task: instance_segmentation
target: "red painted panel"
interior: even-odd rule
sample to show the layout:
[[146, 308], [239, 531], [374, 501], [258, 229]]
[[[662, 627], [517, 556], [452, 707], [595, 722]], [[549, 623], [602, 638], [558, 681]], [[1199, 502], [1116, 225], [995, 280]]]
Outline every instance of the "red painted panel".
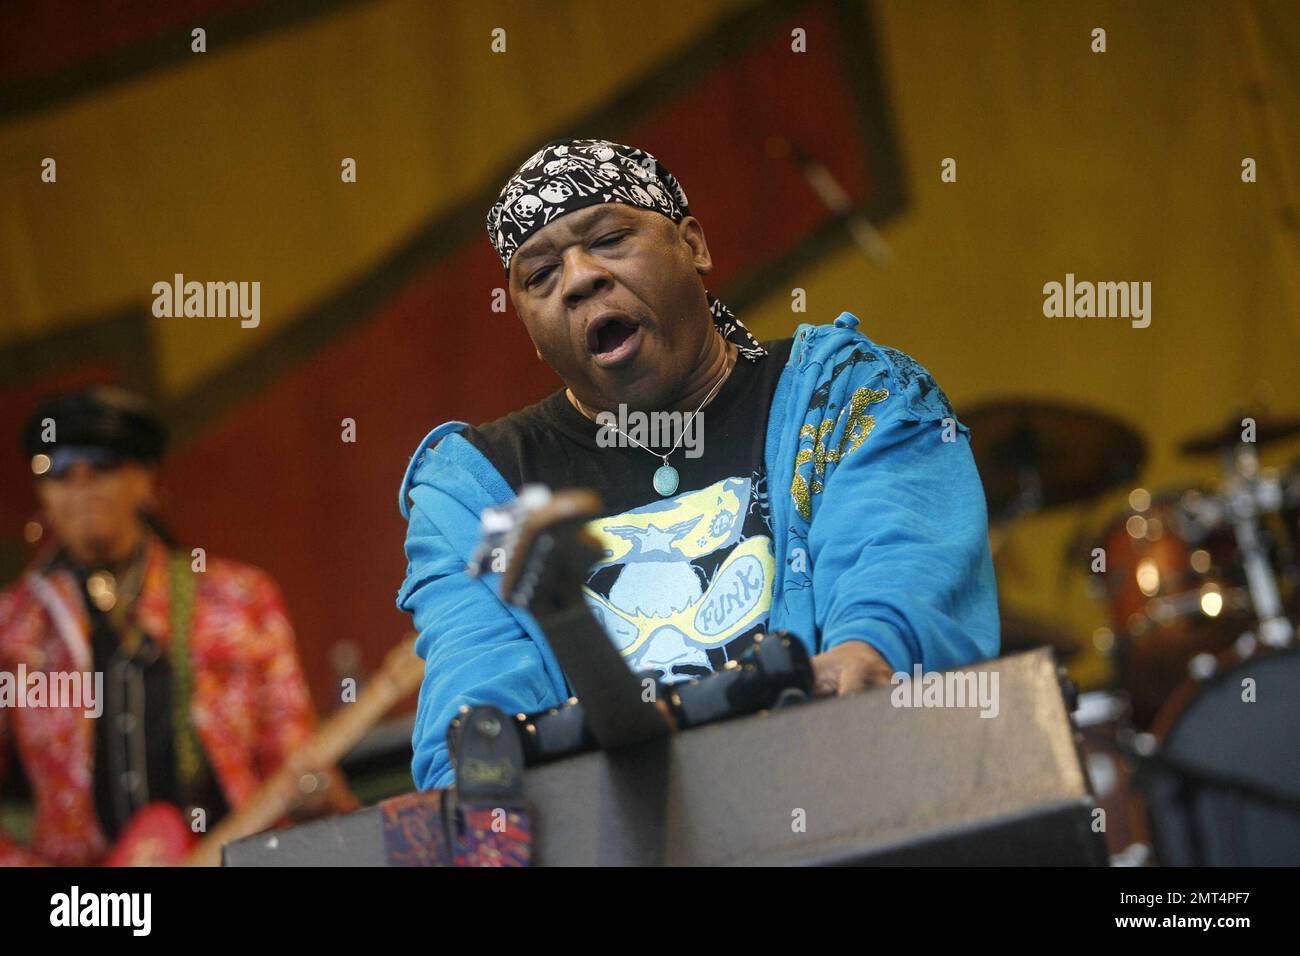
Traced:
[[[709, 284], [719, 287], [766, 264], [799, 243], [832, 215], [791, 160], [771, 158], [764, 147], [769, 137], [778, 135], [798, 144], [822, 162], [855, 202], [865, 202], [869, 186], [860, 128], [838, 53], [837, 27], [823, 4], [814, 4], [774, 31], [774, 39], [713, 73], [642, 126], [628, 133], [628, 142], [643, 146], [661, 158], [686, 189], [693, 213], [703, 224], [716, 265]], [[790, 52], [790, 32], [796, 25], [807, 29], [809, 53]]]
[[47, 0], [13, 0], [0, 6], [0, 83], [50, 75], [97, 57], [115, 54], [175, 29], [212, 26], [204, 18], [264, 6], [265, 0]]

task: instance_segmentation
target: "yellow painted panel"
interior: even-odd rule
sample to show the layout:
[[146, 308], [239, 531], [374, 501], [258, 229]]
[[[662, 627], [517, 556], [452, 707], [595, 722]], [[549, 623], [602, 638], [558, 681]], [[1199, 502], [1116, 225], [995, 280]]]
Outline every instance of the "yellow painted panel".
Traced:
[[[193, 61], [0, 128], [0, 191], [5, 196], [0, 237], [0, 341], [37, 334], [136, 302], [150, 304], [152, 284], [182, 273], [188, 280], [261, 282], [261, 323], [253, 330], [226, 319], [157, 319], [163, 388], [177, 393], [231, 361], [385, 256], [429, 219], [483, 188], [498, 168], [525, 157], [554, 127], [591, 111], [741, 3], [665, 3], [631, 25], [624, 7], [586, 2], [439, 4], [398, 0], [353, 8], [222, 51], [218, 36]], [[47, 155], [58, 160], [58, 184], [39, 183], [40, 160]], [[344, 186], [338, 173], [344, 156], [358, 160], [358, 183]], [[506, 30], [506, 53], [491, 52], [492, 29]]]

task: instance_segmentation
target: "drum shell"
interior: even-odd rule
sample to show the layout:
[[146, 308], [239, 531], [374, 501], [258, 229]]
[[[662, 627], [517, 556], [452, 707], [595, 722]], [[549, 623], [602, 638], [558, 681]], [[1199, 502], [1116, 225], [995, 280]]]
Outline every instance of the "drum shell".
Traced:
[[[1220, 654], [1255, 623], [1244, 605], [1243, 582], [1235, 539], [1226, 525], [1204, 533], [1188, 525], [1180, 506], [1188, 496], [1200, 493], [1195, 489], [1180, 489], [1162, 493], [1144, 511], [1127, 510], [1108, 526], [1100, 542], [1106, 554], [1106, 573], [1102, 576], [1116, 642], [1117, 683], [1130, 696], [1133, 723], [1146, 729], [1170, 694], [1188, 677], [1188, 664], [1197, 654]], [[1218, 616], [1209, 616], [1201, 609], [1201, 596], [1208, 591], [1217, 591], [1225, 603]]]
[[1242, 655], [1235, 648], [1218, 656], [1216, 675], [1201, 681], [1187, 681], [1171, 698], [1152, 724], [1160, 743], [1152, 760], [1139, 776], [1147, 801], [1150, 830], [1157, 860], [1164, 865], [1300, 865], [1300, 651], [1294, 649]]

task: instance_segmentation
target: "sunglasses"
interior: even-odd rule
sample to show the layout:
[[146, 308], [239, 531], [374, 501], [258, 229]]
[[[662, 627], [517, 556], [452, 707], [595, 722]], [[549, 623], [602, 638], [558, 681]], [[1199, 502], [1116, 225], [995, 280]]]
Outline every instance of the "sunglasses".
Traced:
[[48, 460], [48, 467], [41, 471], [37, 471], [39, 455], [33, 459], [33, 470], [39, 478], [61, 479], [67, 477], [78, 463], [85, 463], [96, 473], [107, 473], [121, 467], [127, 459], [116, 450], [92, 446], [68, 446], [55, 449], [51, 454], [45, 456]]

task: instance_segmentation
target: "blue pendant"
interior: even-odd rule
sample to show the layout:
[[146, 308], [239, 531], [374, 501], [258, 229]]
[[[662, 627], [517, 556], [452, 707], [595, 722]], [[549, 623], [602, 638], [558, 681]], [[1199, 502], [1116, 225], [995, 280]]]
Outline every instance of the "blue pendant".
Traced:
[[654, 490], [662, 496], [672, 495], [677, 490], [679, 483], [679, 476], [677, 470], [670, 465], [666, 464], [658, 468], [654, 474], [653, 481]]

